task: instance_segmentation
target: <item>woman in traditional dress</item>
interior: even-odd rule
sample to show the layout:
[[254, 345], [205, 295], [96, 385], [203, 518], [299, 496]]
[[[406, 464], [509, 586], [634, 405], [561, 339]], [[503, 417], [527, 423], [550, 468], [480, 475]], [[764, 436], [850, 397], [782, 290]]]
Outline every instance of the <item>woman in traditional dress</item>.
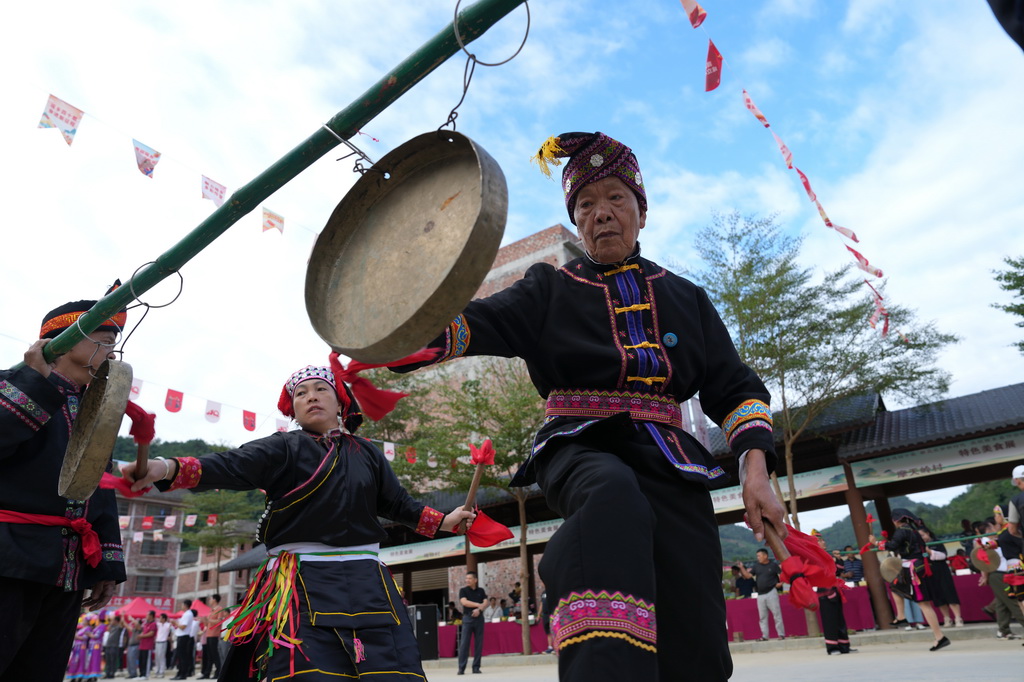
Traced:
[[94, 613], [89, 615], [89, 623], [87, 649], [81, 679], [98, 679], [103, 671], [103, 638], [107, 628], [106, 624], [100, 620], [99, 615]]
[[68, 665], [67, 676], [74, 681], [82, 678], [85, 668], [88, 650], [89, 634], [90, 627], [88, 621], [87, 616], [83, 614], [79, 619], [79, 623], [74, 636], [74, 640]]
[[[923, 521], [907, 509], [897, 508], [892, 510], [892, 519], [896, 529], [891, 538], [878, 542], [879, 549], [895, 552], [900, 556], [910, 573], [911, 597], [919, 606], [929, 627], [935, 638], [935, 643], [929, 651], [937, 651], [950, 645], [950, 640], [944, 636], [938, 622], [938, 616], [932, 604], [933, 596], [937, 590], [935, 575], [932, 570], [927, 547], [916, 529], [924, 527]], [[873, 544], [876, 540], [872, 534], [869, 539]]]
[[[476, 515], [459, 509], [446, 515], [414, 500], [400, 484], [384, 455], [369, 441], [352, 434], [363, 420], [360, 408], [333, 353], [330, 367], [309, 366], [294, 373], [283, 386], [278, 406], [284, 414], [296, 420], [301, 428], [256, 440], [229, 451], [153, 462], [146, 477], [136, 482], [134, 464], [124, 466], [123, 473], [137, 491], [154, 482], [160, 490], [184, 488], [197, 492], [212, 489], [265, 490], [267, 503], [258, 528], [258, 540], [267, 545], [269, 557], [257, 573], [241, 606], [228, 622], [231, 649], [219, 679], [225, 681], [258, 679], [279, 680], [299, 676], [305, 682], [331, 681], [366, 676], [376, 682], [425, 680], [415, 637], [395, 581], [378, 556], [379, 543], [388, 537], [377, 517], [396, 520], [429, 537]], [[359, 378], [357, 393], [365, 390], [368, 403], [381, 394]]]
[[947, 560], [947, 554], [943, 545], [939, 544], [927, 544], [936, 542], [936, 537], [926, 526], [917, 530], [928, 548], [931, 568], [935, 578], [934, 584], [936, 589], [932, 601], [935, 608], [944, 618], [944, 627], [963, 627], [964, 623], [962, 618], [959, 600], [952, 571]]

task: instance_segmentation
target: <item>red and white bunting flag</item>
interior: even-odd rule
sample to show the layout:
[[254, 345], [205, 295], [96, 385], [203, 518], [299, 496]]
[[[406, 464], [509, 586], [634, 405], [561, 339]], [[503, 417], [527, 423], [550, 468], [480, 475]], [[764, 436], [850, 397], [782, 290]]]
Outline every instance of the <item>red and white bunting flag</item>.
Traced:
[[859, 267], [864, 271], [876, 277], [881, 278], [883, 277], [883, 271], [871, 265], [866, 257], [865, 257], [857, 251], [847, 245], [846, 247], [854, 256]]
[[427, 463], [430, 468], [436, 468], [438, 465], [437, 460], [435, 455], [431, 454], [427, 458]]
[[120, 529], [125, 530], [129, 528], [130, 522], [130, 516], [123, 515], [118, 517], [119, 527]]
[[387, 461], [394, 461], [396, 453], [395, 444], [391, 442], [383, 442], [383, 452]]
[[273, 229], [278, 229], [283, 235], [283, 227], [284, 221], [283, 217], [263, 207], [263, 232]]
[[133, 378], [131, 387], [130, 392], [130, 398], [134, 400], [136, 398], [140, 395], [142, 386], [144, 381], [138, 378]]
[[76, 133], [84, 112], [56, 97], [51, 94], [48, 99], [37, 128], [56, 128], [61, 132], [66, 142], [70, 147]]
[[764, 127], [769, 128], [770, 126], [769, 122], [752, 100], [748, 92], [744, 89], [742, 92], [746, 108], [756, 117], [758, 121], [762, 123]]
[[884, 298], [875, 288], [868, 280], [864, 279], [863, 282], [872, 290], [873, 296], [876, 301], [882, 301]]
[[144, 538], [144, 533], [141, 531], [137, 531], [133, 533], [133, 542], [139, 543], [143, 542]]
[[820, 216], [825, 224], [827, 226], [831, 228], [833, 225], [827, 214], [824, 209], [820, 202], [815, 199], [814, 202], [815, 203]]
[[774, 138], [785, 161], [788, 168], [793, 168], [792, 155], [791, 151], [789, 149], [777, 134], [773, 131], [771, 131]]
[[173, 529], [176, 524], [176, 515], [171, 515], [166, 517], [165, 517], [163, 525], [165, 529]]
[[874, 329], [876, 329], [879, 318], [883, 318], [883, 328], [880, 334], [883, 338], [887, 336], [889, 327], [889, 315], [887, 310], [878, 299], [875, 299], [875, 310], [869, 320], [869, 325]]
[[218, 514], [209, 514], [206, 521], [207, 525], [211, 527], [216, 525], [218, 520]]
[[218, 208], [224, 203], [226, 195], [226, 187], [212, 180], [204, 175], [202, 178], [202, 197], [206, 199], [210, 199]]
[[197, 514], [190, 514], [185, 517], [184, 525], [187, 527], [193, 527], [197, 520]]
[[288, 421], [280, 419], [276, 419], [276, 431], [281, 432], [288, 432]]
[[153, 149], [133, 139], [133, 143], [138, 167], [141, 172], [148, 177], [152, 177], [156, 166], [160, 158], [161, 154]]
[[150, 530], [153, 528], [154, 520], [153, 516], [144, 516], [142, 519], [141, 529], [146, 530]]
[[703, 22], [706, 17], [707, 13], [695, 0], [681, 0], [681, 3], [693, 28], [698, 28]]
[[256, 427], [256, 415], [254, 412], [248, 411], [243, 410], [243, 425], [246, 430], [250, 431], [254, 431]]
[[835, 230], [855, 243], [859, 243], [859, 240], [856, 235], [853, 231], [847, 228], [833, 224], [831, 227]]
[[208, 422], [215, 423], [219, 421], [221, 417], [222, 409], [221, 403], [210, 400], [208, 400], [205, 412], [205, 417]]
[[910, 343], [910, 340], [907, 335], [898, 330], [897, 331], [897, 332], [903, 342], [908, 343]]
[[153, 539], [155, 542], [159, 542], [163, 540], [163, 532], [161, 531], [154, 531], [153, 535]]
[[417, 459], [417, 452], [413, 446], [409, 446], [405, 452], [405, 457], [408, 463], [412, 464], [416, 463]]
[[183, 403], [183, 393], [180, 391], [168, 389], [165, 401], [165, 408], [170, 412], [175, 413], [180, 411]]
[[706, 64], [706, 92], [710, 92], [719, 87], [721, 80], [721, 74], [723, 59], [721, 54], [711, 40], [709, 40], [708, 50]]
[[807, 177], [799, 168], [794, 166], [793, 168], [800, 178], [801, 182], [804, 187], [807, 194], [811, 201], [817, 203], [817, 197], [811, 186]]

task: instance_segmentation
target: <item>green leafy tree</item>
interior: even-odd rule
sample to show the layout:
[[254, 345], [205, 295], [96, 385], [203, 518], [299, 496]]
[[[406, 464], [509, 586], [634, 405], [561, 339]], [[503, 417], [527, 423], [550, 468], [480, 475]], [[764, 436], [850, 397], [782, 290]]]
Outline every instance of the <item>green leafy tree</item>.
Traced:
[[[1004, 271], [997, 271], [995, 279], [1003, 290], [1013, 294], [1014, 302], [1006, 305], [993, 304], [994, 307], [1016, 316], [1024, 318], [1024, 256], [1017, 258], [1007, 257], [1003, 260], [1011, 269]], [[1024, 340], [1014, 344], [1023, 355], [1024, 353]], [[1024, 328], [1024, 319], [1015, 323], [1017, 327]]]
[[[419, 457], [434, 457], [437, 467], [424, 467], [421, 459], [415, 466], [396, 456], [395, 469], [402, 478], [420, 486], [427, 482], [432, 487], [468, 490], [475, 470], [469, 462], [468, 442], [478, 446], [485, 439], [491, 439], [496, 453], [494, 466], [485, 466], [480, 485], [510, 492], [517, 501], [521, 528], [526, 529], [526, 489], [508, 487], [511, 476], [531, 452], [534, 435], [544, 419], [544, 405], [530, 379], [524, 363], [519, 359], [478, 358], [462, 361], [435, 382], [429, 410], [431, 416], [418, 426], [415, 443]], [[529, 567], [525, 532], [520, 536], [520, 583], [528, 585]], [[528, 619], [523, 618], [523, 652], [531, 653]], [[463, 378], [454, 373], [468, 368], [472, 378]]]
[[948, 390], [950, 375], [936, 366], [937, 355], [945, 346], [958, 340], [956, 336], [939, 332], [933, 323], [918, 324], [912, 311], [900, 306], [888, 305], [890, 332], [887, 336], [867, 324], [875, 307], [860, 280], [849, 276], [849, 267], [818, 275], [811, 269], [797, 265], [802, 240], [783, 235], [773, 216], [766, 218], [744, 217], [736, 213], [718, 217], [697, 236], [696, 247], [706, 267], [690, 274], [706, 289], [733, 335], [741, 357], [762, 377], [773, 396], [776, 427], [783, 439], [785, 467], [789, 482], [788, 509], [794, 526], [799, 528], [796, 488], [793, 472], [793, 446], [829, 407], [846, 398], [870, 392], [895, 395], [922, 401], [935, 400]]
[[[187, 504], [184, 514], [196, 514], [198, 518], [195, 527], [185, 527], [182, 536], [185, 546], [198, 547], [215, 552], [216, 560], [215, 588], [219, 591], [219, 581], [221, 560], [230, 556], [224, 550], [253, 539], [259, 518], [264, 507], [264, 496], [258, 491], [234, 491], [220, 489], [193, 494], [186, 498]], [[207, 525], [207, 519], [212, 514], [217, 514], [216, 523], [211, 526]]]

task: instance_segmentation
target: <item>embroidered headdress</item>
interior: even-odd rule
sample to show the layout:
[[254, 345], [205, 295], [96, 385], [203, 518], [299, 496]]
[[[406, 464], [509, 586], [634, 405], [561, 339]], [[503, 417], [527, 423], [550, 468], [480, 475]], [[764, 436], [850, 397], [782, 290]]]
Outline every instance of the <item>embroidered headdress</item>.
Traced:
[[[78, 319], [92, 308], [98, 302], [94, 300], [81, 300], [66, 303], [48, 312], [42, 320], [39, 338], [54, 338], [66, 329], [75, 324]], [[125, 326], [127, 317], [126, 309], [122, 309], [94, 330], [120, 333]], [[119, 279], [107, 291], [105, 295], [109, 294], [121, 285]]]
[[593, 133], [569, 132], [547, 139], [534, 158], [544, 174], [550, 177], [551, 171], [547, 164], [561, 165], [561, 158], [569, 158], [562, 173], [562, 187], [570, 220], [575, 225], [574, 212], [578, 191], [586, 185], [610, 176], [618, 177], [636, 194], [641, 211], [647, 211], [647, 199], [637, 160], [631, 149], [622, 143], [600, 132]]
[[[310, 365], [293, 373], [285, 383], [280, 394], [278, 405], [279, 410], [287, 417], [294, 417], [293, 399], [294, 393], [298, 385], [306, 381], [316, 379], [325, 381], [334, 389], [340, 403], [342, 419], [346, 428], [350, 433], [354, 433], [362, 423], [363, 419], [359, 406], [351, 392], [350, 388], [337, 376], [331, 367], [315, 366]], [[344, 388], [339, 392], [339, 384]]]

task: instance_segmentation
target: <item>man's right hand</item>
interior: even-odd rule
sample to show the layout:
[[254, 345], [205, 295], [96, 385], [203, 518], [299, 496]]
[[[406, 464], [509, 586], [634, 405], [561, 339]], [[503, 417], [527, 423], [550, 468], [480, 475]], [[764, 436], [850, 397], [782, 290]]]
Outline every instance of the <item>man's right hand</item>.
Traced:
[[44, 377], [48, 377], [52, 369], [52, 365], [47, 363], [43, 354], [43, 349], [48, 342], [52, 339], [40, 339], [33, 343], [24, 355], [24, 363], [36, 371]]

